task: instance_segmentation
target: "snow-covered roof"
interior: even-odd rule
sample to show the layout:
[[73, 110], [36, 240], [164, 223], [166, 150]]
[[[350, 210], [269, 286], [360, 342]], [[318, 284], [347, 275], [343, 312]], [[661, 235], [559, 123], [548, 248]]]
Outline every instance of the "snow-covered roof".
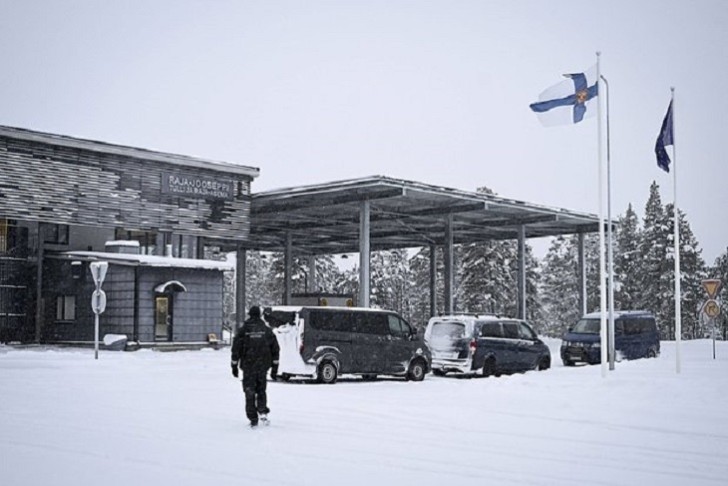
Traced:
[[258, 177], [260, 172], [258, 168], [233, 163], [217, 161], [184, 155], [163, 152], [78, 138], [7, 126], [0, 126], [0, 135], [7, 136], [18, 139], [103, 153], [131, 157], [168, 163], [183, 166], [195, 167], [242, 175], [252, 178]]
[[163, 256], [111, 253], [105, 252], [83, 251], [68, 251], [61, 254], [71, 258], [78, 258], [93, 261], [107, 261], [110, 263], [156, 267], [183, 268], [205, 269], [225, 271], [234, 269], [236, 264], [226, 261], [221, 261], [183, 258], [178, 258]]

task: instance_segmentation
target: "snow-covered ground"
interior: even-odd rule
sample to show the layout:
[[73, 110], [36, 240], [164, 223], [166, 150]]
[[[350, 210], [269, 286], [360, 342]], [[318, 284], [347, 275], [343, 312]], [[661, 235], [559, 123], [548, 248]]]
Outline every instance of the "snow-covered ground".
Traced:
[[316, 485], [444, 485], [448, 484], [639, 485], [728, 485], [728, 343], [719, 342], [715, 361], [710, 340], [683, 342], [683, 373], [675, 374], [675, 343], [664, 343], [661, 358], [619, 363], [606, 379], [601, 377], [600, 366], [564, 368], [558, 358], [558, 340], [551, 340], [554, 367], [547, 371], [483, 379], [442, 378], [429, 375], [422, 384], [389, 379], [367, 382], [347, 378], [332, 386], [297, 382], [268, 384], [272, 426], [256, 430], [247, 428], [240, 385], [229, 373], [229, 350], [166, 352], [102, 352], [96, 362], [92, 350], [0, 348], [0, 485], [30, 485]]

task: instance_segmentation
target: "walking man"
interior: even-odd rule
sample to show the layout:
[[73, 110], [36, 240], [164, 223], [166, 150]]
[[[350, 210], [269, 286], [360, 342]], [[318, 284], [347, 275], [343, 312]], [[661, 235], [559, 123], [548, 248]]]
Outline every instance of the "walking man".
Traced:
[[242, 385], [245, 396], [245, 411], [252, 427], [257, 427], [260, 418], [266, 424], [269, 410], [267, 406], [266, 385], [266, 375], [269, 368], [277, 369], [279, 357], [279, 346], [276, 338], [272, 331], [261, 318], [261, 312], [259, 306], [252, 306], [249, 311], [249, 317], [237, 332], [233, 341], [231, 363], [233, 376], [237, 378], [241, 367], [243, 374]]

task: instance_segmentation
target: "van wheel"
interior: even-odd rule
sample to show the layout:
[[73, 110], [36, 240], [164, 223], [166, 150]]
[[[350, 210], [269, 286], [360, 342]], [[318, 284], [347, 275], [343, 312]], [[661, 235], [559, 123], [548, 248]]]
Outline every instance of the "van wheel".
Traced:
[[547, 358], [542, 358], [539, 363], [537, 367], [537, 370], [542, 371], [542, 370], [546, 370], [550, 368], [550, 360]]
[[575, 366], [575, 363], [572, 361], [565, 359], [563, 359], [563, 365], [567, 367], [571, 367]]
[[336, 366], [330, 361], [323, 361], [319, 366], [317, 376], [317, 382], [327, 384], [332, 384], [336, 382], [337, 376], [338, 374]]
[[407, 381], [422, 381], [426, 373], [426, 366], [422, 360], [418, 359], [411, 363], [406, 377]]
[[496, 362], [495, 358], [491, 357], [485, 361], [482, 371], [482, 376], [487, 377], [492, 376], [496, 374]]
[[657, 356], [657, 352], [655, 348], [654, 347], [650, 347], [652, 348], [649, 348], [647, 354], [647, 358], [656, 358]]
[[282, 381], [287, 382], [290, 380], [291, 376], [291, 375], [287, 373], [284, 373], [279, 376], [279, 377]]

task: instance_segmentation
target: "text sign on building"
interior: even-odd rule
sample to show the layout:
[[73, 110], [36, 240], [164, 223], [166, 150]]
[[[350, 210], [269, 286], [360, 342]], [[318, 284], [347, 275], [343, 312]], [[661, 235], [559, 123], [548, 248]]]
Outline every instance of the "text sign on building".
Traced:
[[233, 199], [234, 193], [234, 182], [228, 179], [219, 179], [176, 174], [172, 173], [162, 173], [162, 193], [188, 197], [192, 197], [214, 199]]

